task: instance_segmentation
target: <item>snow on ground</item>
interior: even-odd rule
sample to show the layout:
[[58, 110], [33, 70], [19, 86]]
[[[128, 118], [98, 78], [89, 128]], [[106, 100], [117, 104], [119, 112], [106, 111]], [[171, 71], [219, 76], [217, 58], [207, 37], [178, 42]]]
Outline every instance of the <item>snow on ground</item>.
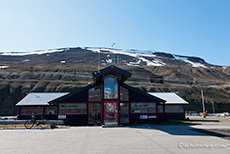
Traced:
[[146, 62], [146, 65], [149, 66], [164, 66], [165, 64], [157, 60], [153, 60], [151, 61], [146, 59], [142, 57], [139, 57], [139, 59], [140, 59], [144, 62]]
[[186, 62], [187, 63], [188, 63], [193, 67], [199, 67], [208, 68], [206, 66], [200, 63], [196, 63], [189, 60], [188, 59], [187, 57], [179, 56], [177, 55], [173, 55], [175, 59], [179, 59]]
[[27, 62], [31, 60], [28, 59], [26, 59], [21, 62]]
[[84, 48], [82, 49], [90, 50], [95, 53], [100, 53], [101, 48]]
[[66, 49], [56, 49], [52, 50], [48, 50], [40, 51], [26, 52], [5, 52], [1, 54], [0, 55], [13, 56], [20, 56], [31, 55], [36, 54], [40, 55], [43, 54], [47, 54], [57, 52], [61, 52], [65, 50]]
[[131, 56], [136, 57], [136, 55], [140, 55], [145, 56], [155, 57], [157, 55], [153, 55], [153, 52], [152, 51], [142, 50], [123, 50], [119, 49], [105, 48], [95, 48], [87, 47], [84, 49], [90, 50], [96, 53], [96, 52], [98, 53], [100, 53], [98, 52], [103, 53], [103, 51], [112, 52], [110, 53], [117, 54], [122, 54]]
[[144, 58], [145, 57], [155, 57], [157, 56], [152, 54], [154, 53], [152, 51], [148, 51], [142, 50], [144, 51], [138, 50], [121, 50], [117, 49], [101, 48], [87, 48], [87, 49], [92, 51], [96, 53], [104, 53], [101, 50], [113, 53], [114, 54], [121, 54], [133, 57], [139, 59], [137, 62], [131, 62], [127, 63], [127, 65], [132, 66], [139, 66], [139, 65], [142, 61], [147, 63], [145, 64], [148, 66], [162, 66], [167, 65], [162, 62], [158, 60], [155, 60], [151, 61]]
[[5, 69], [9, 67], [10, 66], [0, 66], [0, 69]]
[[186, 57], [175, 55], [172, 56], [176, 59], [184, 60], [188, 60], [188, 58]]
[[191, 64], [193, 68], [194, 67], [199, 67], [208, 68], [206, 66], [200, 63], [195, 63], [191, 61], [187, 60], [183, 60], [186, 62]]
[[126, 65], [131, 66], [139, 66], [141, 62], [141, 60], [136, 61], [138, 62], [132, 62], [126, 63]]

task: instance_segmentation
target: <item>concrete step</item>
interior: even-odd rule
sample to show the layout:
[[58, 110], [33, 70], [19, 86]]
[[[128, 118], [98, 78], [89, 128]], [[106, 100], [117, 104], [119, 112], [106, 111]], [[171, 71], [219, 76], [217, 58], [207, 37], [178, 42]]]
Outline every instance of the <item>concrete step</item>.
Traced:
[[122, 127], [122, 125], [112, 124], [105, 124], [107, 125], [102, 125], [102, 128], [107, 128], [118, 127]]

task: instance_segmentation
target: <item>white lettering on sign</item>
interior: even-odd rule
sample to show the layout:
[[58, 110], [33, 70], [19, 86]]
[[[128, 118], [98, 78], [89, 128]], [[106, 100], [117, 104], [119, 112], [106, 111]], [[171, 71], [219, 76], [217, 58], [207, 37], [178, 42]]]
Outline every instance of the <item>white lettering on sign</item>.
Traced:
[[58, 115], [58, 119], [66, 119], [66, 115]]
[[148, 116], [149, 119], [156, 119], [158, 117], [156, 116]]
[[140, 119], [148, 119], [148, 116], [146, 115], [140, 115]]

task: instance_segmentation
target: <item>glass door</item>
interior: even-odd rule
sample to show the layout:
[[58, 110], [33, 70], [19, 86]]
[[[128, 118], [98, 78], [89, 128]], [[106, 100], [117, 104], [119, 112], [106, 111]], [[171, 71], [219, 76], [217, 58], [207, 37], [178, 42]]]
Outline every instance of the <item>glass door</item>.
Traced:
[[119, 117], [118, 116], [118, 101], [105, 101], [104, 104], [104, 122], [105, 126], [107, 124], [118, 124]]
[[92, 125], [92, 124], [95, 125], [100, 125], [101, 123], [101, 104], [99, 103], [89, 103], [88, 110], [88, 123]]

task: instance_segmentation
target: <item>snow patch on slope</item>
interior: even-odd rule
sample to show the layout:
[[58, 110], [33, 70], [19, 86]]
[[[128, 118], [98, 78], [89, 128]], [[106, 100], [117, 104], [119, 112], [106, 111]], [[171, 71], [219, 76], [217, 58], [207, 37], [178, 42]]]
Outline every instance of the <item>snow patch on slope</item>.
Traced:
[[146, 59], [146, 58], [143, 57], [155, 57], [157, 56], [152, 54], [154, 53], [152, 51], [148, 51], [144, 50], [143, 51], [139, 50], [121, 50], [117, 49], [101, 48], [87, 48], [85, 49], [90, 50], [96, 53], [103, 53], [103, 51], [105, 51], [109, 53], [116, 54], [120, 54], [130, 56], [135, 58], [139, 60], [136, 62], [132, 62], [126, 63], [127, 65], [132, 66], [139, 66], [141, 62], [145, 62], [147, 66], [162, 66], [167, 65], [159, 60], [155, 60], [157, 59], [151, 61]]
[[5, 69], [9, 67], [10, 66], [0, 66], [0, 69]]
[[192, 67], [200, 67], [207, 68], [207, 67], [200, 63], [195, 63], [191, 61], [187, 60], [183, 60], [186, 62], [192, 65]]
[[178, 59], [183, 61], [189, 64], [193, 67], [200, 67], [207, 68], [205, 65], [197, 62], [196, 63], [189, 60], [188, 59], [188, 58], [183, 56], [173, 55], [175, 59]]
[[139, 59], [140, 59], [144, 62], [146, 62], [146, 65], [149, 66], [163, 66], [166, 65], [162, 62], [158, 60], [156, 60], [156, 59], [151, 61], [146, 59], [142, 57], [139, 57]]
[[21, 62], [29, 62], [31, 60], [28, 59], [26, 59]]
[[11, 56], [20, 56], [31, 55], [35, 54], [39, 55], [44, 54], [48, 54], [57, 52], [61, 52], [65, 50], [66, 49], [56, 49], [52, 50], [48, 50], [40, 51], [26, 52], [8, 52], [10, 53], [6, 52], [1, 54], [0, 55]]

